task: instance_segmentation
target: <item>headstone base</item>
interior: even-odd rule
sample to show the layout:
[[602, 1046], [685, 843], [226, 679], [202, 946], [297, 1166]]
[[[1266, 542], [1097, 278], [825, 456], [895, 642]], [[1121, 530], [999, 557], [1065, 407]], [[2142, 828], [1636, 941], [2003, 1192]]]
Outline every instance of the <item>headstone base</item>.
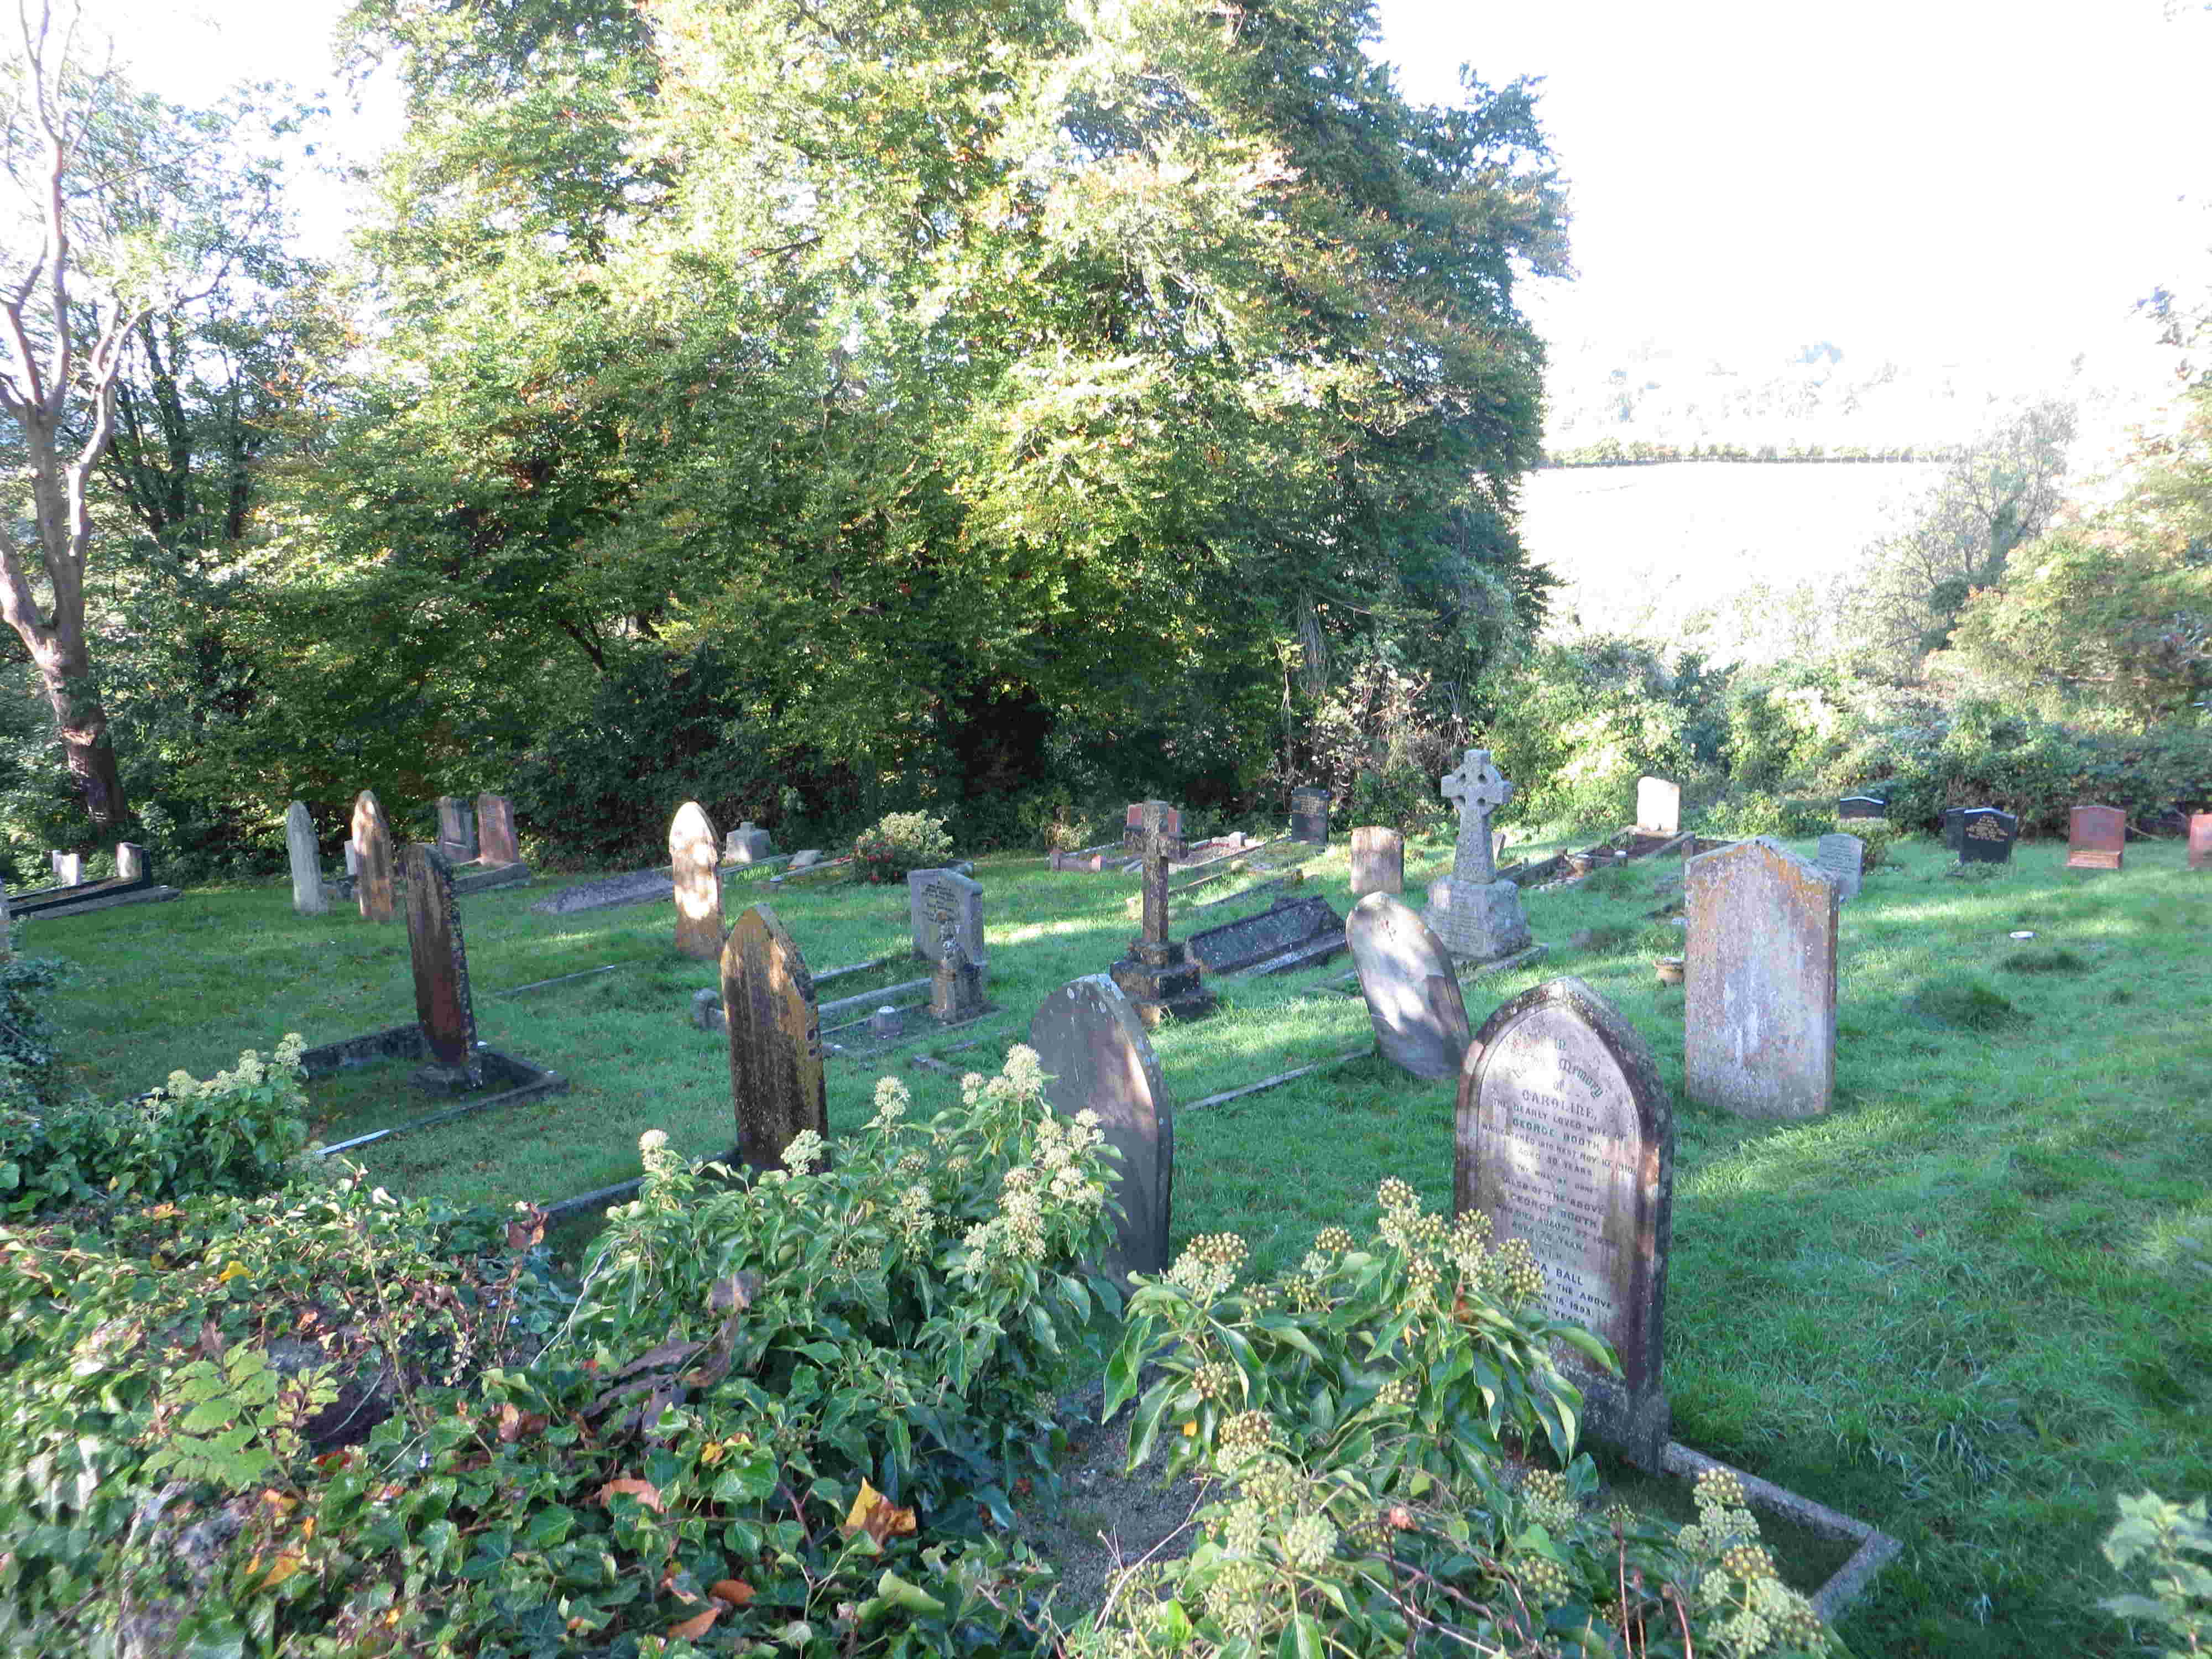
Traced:
[[1633, 1394], [1617, 1378], [1597, 1375], [1577, 1364], [1565, 1364], [1562, 1369], [1583, 1394], [1583, 1431], [1616, 1450], [1648, 1474], [1662, 1474], [1664, 1454], [1671, 1435], [1671, 1406], [1663, 1390], [1654, 1389]]
[[1455, 957], [1465, 961], [1486, 962], [1517, 952], [1528, 947], [1533, 938], [1522, 907], [1520, 887], [1510, 879], [1462, 887], [1448, 876], [1431, 884], [1424, 920]]
[[1133, 942], [1130, 955], [1111, 965], [1109, 975], [1146, 1029], [1156, 1028], [1165, 1015], [1182, 1020], [1200, 1019], [1215, 1010], [1216, 998], [1203, 984], [1200, 968], [1188, 960], [1181, 941], [1156, 944], [1140, 939]]
[[483, 1087], [484, 1080], [480, 1065], [450, 1065], [433, 1060], [411, 1073], [408, 1079], [409, 1086], [423, 1092], [436, 1095], [453, 1095], [474, 1091]]

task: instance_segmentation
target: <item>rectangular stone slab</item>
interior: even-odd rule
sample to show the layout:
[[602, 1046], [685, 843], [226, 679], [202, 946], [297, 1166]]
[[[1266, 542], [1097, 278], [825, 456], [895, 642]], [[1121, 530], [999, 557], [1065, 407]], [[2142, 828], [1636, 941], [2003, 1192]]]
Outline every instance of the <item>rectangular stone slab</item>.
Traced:
[[532, 905], [534, 913], [559, 915], [659, 902], [673, 896], [674, 879], [667, 870], [651, 870], [629, 872], [566, 888]]
[[1857, 896], [1862, 885], [1864, 844], [1858, 837], [1846, 834], [1836, 833], [1821, 836], [1817, 843], [1816, 861], [1819, 867], [1837, 883], [1840, 899], [1846, 902]]
[[2212, 861], [2212, 813], [2191, 814], [2188, 820], [2188, 867], [2192, 870], [2203, 869]]
[[1956, 846], [1960, 863], [2008, 863], [2017, 837], [2019, 820], [2016, 816], [1984, 807], [1961, 810], [1957, 816]]
[[1308, 787], [1292, 791], [1291, 798], [1291, 811], [1293, 838], [1316, 846], [1325, 847], [1328, 842], [1331, 794], [1324, 789]]
[[1187, 955], [1210, 975], [1228, 974], [1277, 958], [1324, 935], [1340, 937], [1345, 922], [1320, 895], [1279, 902], [1268, 910], [1190, 934], [1185, 943]]
[[951, 923], [961, 945], [972, 963], [986, 960], [982, 901], [984, 890], [981, 884], [947, 867], [912, 871], [908, 877], [911, 948], [915, 957], [933, 963], [940, 960], [942, 929]]
[[476, 805], [479, 861], [489, 866], [500, 866], [520, 861], [512, 803], [504, 796], [486, 793], [478, 795]]
[[1832, 1097], [1836, 1035], [1838, 888], [1824, 873], [1771, 838], [1759, 836], [1689, 860], [1686, 872], [1686, 1079], [1690, 1097], [1753, 1118], [1802, 1117], [1825, 1114]]
[[796, 1136], [810, 1128], [827, 1139], [826, 1079], [815, 993], [803, 956], [770, 906], [757, 905], [739, 915], [731, 929], [720, 957], [722, 999], [727, 1024], [731, 1090], [740, 1159], [756, 1170], [781, 1167], [783, 1151]]
[[1680, 785], [1671, 781], [1648, 775], [1638, 780], [1636, 828], [1655, 835], [1671, 836], [1680, 832]]
[[2120, 809], [2106, 805], [2087, 805], [2074, 806], [2069, 815], [2069, 842], [2067, 867], [2118, 871], [2122, 868], [2126, 834], [2125, 815]]
[[1351, 838], [1351, 894], [1355, 902], [1373, 891], [1397, 895], [1403, 890], [1403, 836], [1398, 830], [1379, 826], [1354, 827]]

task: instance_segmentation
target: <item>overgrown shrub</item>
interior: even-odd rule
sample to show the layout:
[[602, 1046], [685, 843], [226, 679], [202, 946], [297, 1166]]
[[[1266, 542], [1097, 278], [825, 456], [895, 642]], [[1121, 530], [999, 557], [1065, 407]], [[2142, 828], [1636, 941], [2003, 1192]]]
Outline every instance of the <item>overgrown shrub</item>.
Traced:
[[1417, 835], [1449, 817], [1449, 805], [1441, 795], [1438, 781], [1407, 763], [1382, 770], [1363, 771], [1356, 778], [1343, 813], [1353, 826], [1376, 825], [1394, 829], [1407, 836]]
[[1859, 838], [1863, 846], [1862, 871], [1869, 872], [1885, 866], [1897, 844], [1907, 837], [1909, 830], [1906, 825], [1886, 819], [1855, 819], [1837, 827]]
[[1765, 836], [1800, 839], [1825, 833], [1833, 826], [1833, 801], [1779, 797], [1756, 791], [1735, 794], [1709, 807], [1704, 816], [1704, 826], [1720, 836], [1741, 837]]
[[1628, 821], [1634, 811], [1637, 780], [1646, 773], [1682, 780], [1698, 763], [1692, 734], [1720, 683], [1691, 657], [1670, 669], [1655, 652], [1632, 641], [1596, 639], [1543, 648], [1497, 691], [1499, 715], [1483, 733], [1501, 769], [1516, 785], [1516, 799], [1505, 809], [1503, 821], [1550, 824], [1565, 830], [1612, 830]]
[[2130, 1624], [2163, 1627], [2168, 1659], [2212, 1651], [2212, 1525], [2208, 1525], [2206, 1500], [2200, 1497], [2185, 1506], [2148, 1492], [2118, 1498], [2119, 1520], [2102, 1544], [2103, 1553], [2121, 1574], [2148, 1573], [2149, 1595], [2130, 1593], [2102, 1600], [2101, 1607]]
[[940, 866], [951, 855], [953, 844], [942, 819], [918, 812], [890, 813], [854, 839], [853, 859], [857, 879], [877, 884], [902, 881], [911, 871]]

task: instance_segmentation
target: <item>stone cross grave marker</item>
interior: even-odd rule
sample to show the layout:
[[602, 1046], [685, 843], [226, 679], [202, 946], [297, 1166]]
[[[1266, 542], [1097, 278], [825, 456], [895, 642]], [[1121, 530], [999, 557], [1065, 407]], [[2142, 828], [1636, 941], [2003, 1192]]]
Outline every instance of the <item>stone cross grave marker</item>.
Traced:
[[117, 880], [122, 882], [140, 882], [147, 879], [147, 861], [145, 850], [142, 845], [125, 842], [118, 842], [115, 854], [115, 870]]
[[2018, 837], [2019, 817], [1990, 807], [1961, 810], [1959, 814], [1956, 842], [1960, 863], [2008, 863]]
[[1833, 833], [1821, 836], [1817, 844], [1816, 864], [1837, 883], [1840, 902], [1846, 902], [1856, 896], [1863, 886], [1864, 843], [1859, 837], [1844, 833]]
[[969, 962], [980, 968], [987, 965], [982, 908], [982, 884], [949, 868], [915, 870], [908, 875], [910, 935], [913, 954], [918, 959], [934, 963], [941, 956], [943, 931], [948, 924], [954, 928]]
[[398, 919], [394, 891], [394, 851], [389, 827], [374, 791], [363, 790], [356, 798], [351, 821], [352, 841], [359, 854], [356, 892], [360, 914], [365, 921], [388, 923]]
[[732, 1093], [740, 1160], [755, 1170], [779, 1168], [784, 1149], [801, 1132], [811, 1129], [827, 1139], [826, 1079], [815, 991], [802, 954], [770, 907], [757, 904], [738, 915], [720, 954], [721, 988], [727, 1026]]
[[1315, 787], [1304, 787], [1291, 791], [1291, 838], [1304, 843], [1325, 848], [1328, 842], [1331, 796], [1328, 791]]
[[1680, 785], [1668, 780], [1646, 775], [1638, 781], [1637, 829], [1649, 833], [1670, 836], [1680, 832]]
[[1671, 1425], [1662, 1370], [1674, 1158], [1673, 1108], [1649, 1046], [1627, 1020], [1580, 979], [1564, 978], [1515, 996], [1490, 1016], [1470, 1047], [1458, 1083], [1454, 1212], [1478, 1210], [1492, 1218], [1494, 1240], [1523, 1239], [1544, 1270], [1544, 1312], [1603, 1337], [1621, 1361], [1621, 1378], [1599, 1374], [1569, 1349], [1559, 1356], [1584, 1394], [1587, 1426], [1656, 1473]]
[[430, 1061], [410, 1079], [416, 1086], [449, 1092], [478, 1088], [483, 1081], [461, 918], [453, 887], [451, 862], [434, 847], [410, 843], [406, 851], [407, 923], [418, 1021], [430, 1052]]
[[697, 802], [685, 802], [674, 816], [668, 837], [676, 912], [675, 945], [683, 954], [703, 960], [720, 957], [724, 946], [718, 838], [711, 820]]
[[485, 792], [477, 797], [476, 809], [479, 860], [486, 866], [495, 866], [520, 862], [513, 807], [507, 797]]
[[1355, 901], [1374, 891], [1396, 895], [1403, 890], [1403, 836], [1399, 831], [1383, 826], [1355, 827], [1351, 836], [1351, 893]]
[[988, 1011], [983, 990], [983, 964], [968, 955], [961, 931], [953, 919], [947, 918], [941, 925], [934, 970], [932, 978], [931, 1011], [936, 1020], [945, 1025], [965, 1024]]
[[1692, 1098], [1756, 1118], [1803, 1117], [1825, 1114], [1832, 1097], [1836, 1036], [1838, 888], [1826, 874], [1769, 837], [1755, 837], [1686, 861], [1686, 1089]]
[[1166, 1013], [1187, 1020], [1212, 1012], [1216, 999], [1201, 983], [1201, 969], [1188, 959], [1183, 945], [1169, 937], [1169, 862], [1184, 850], [1180, 811], [1163, 801], [1149, 800], [1130, 809], [1134, 821], [1125, 831], [1125, 847], [1143, 860], [1143, 921], [1141, 935], [1131, 943], [1129, 954], [1111, 966], [1110, 974], [1146, 1027], [1156, 1026]]
[[2196, 813], [2190, 816], [2188, 824], [2188, 867], [2192, 870], [2203, 869], [2212, 861], [2212, 813]]
[[1887, 800], [1864, 793], [1839, 798], [1837, 817], [1844, 821], [1869, 818], [1880, 819], [1887, 817]]
[[750, 820], [744, 820], [738, 829], [726, 833], [724, 853], [726, 861], [739, 865], [747, 865], [761, 861], [770, 855], [771, 840], [768, 831], [757, 828]]
[[1490, 830], [1491, 816], [1513, 798], [1514, 787], [1492, 762], [1490, 750], [1468, 749], [1460, 769], [1441, 780], [1442, 793], [1459, 808], [1460, 822], [1452, 874], [1431, 884], [1425, 921], [1455, 957], [1478, 962], [1494, 960], [1524, 948], [1532, 941], [1516, 884], [1498, 880]]
[[293, 801], [286, 811], [286, 835], [295, 910], [301, 915], [321, 915], [328, 908], [320, 870], [319, 848], [309, 811], [303, 802]]
[[1070, 1117], [1086, 1109], [1098, 1113], [1104, 1138], [1121, 1155], [1109, 1176], [1109, 1191], [1121, 1212], [1115, 1220], [1115, 1242], [1103, 1266], [1119, 1278], [1130, 1273], [1160, 1273], [1168, 1268], [1174, 1167], [1174, 1117], [1158, 1064], [1137, 1010], [1112, 980], [1102, 975], [1075, 979], [1048, 996], [1032, 1020], [1028, 1038], [1047, 1074], [1046, 1097], [1055, 1111]]
[[2069, 843], [2066, 867], [2118, 871], [2122, 869], [2126, 831], [2125, 815], [2121, 809], [2100, 804], [2074, 806], [2069, 816]]
[[1469, 1043], [1469, 1024], [1450, 952], [1418, 914], [1390, 895], [1375, 892], [1353, 908], [1345, 930], [1378, 1046], [1391, 1061], [1417, 1078], [1432, 1081], [1456, 1076]]
[[477, 837], [473, 816], [468, 801], [457, 796], [440, 797], [437, 803], [438, 825], [437, 847], [451, 863], [473, 862], [477, 856]]

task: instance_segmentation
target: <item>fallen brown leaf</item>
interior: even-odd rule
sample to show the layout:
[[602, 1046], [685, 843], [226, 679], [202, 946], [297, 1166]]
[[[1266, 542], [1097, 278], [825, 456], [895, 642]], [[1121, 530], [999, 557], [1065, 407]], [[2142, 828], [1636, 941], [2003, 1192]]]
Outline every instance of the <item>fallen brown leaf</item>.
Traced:
[[599, 1496], [603, 1505], [608, 1505], [614, 1496], [625, 1494], [634, 1497], [644, 1506], [658, 1513], [665, 1512], [657, 1486], [646, 1480], [635, 1478], [620, 1478], [608, 1482], [601, 1488]]
[[669, 1637], [693, 1640], [705, 1634], [724, 1610], [722, 1604], [711, 1601], [704, 1612], [670, 1626], [666, 1633]]
[[754, 1589], [744, 1581], [732, 1577], [715, 1582], [710, 1588], [708, 1595], [735, 1607], [749, 1606], [755, 1595]]

